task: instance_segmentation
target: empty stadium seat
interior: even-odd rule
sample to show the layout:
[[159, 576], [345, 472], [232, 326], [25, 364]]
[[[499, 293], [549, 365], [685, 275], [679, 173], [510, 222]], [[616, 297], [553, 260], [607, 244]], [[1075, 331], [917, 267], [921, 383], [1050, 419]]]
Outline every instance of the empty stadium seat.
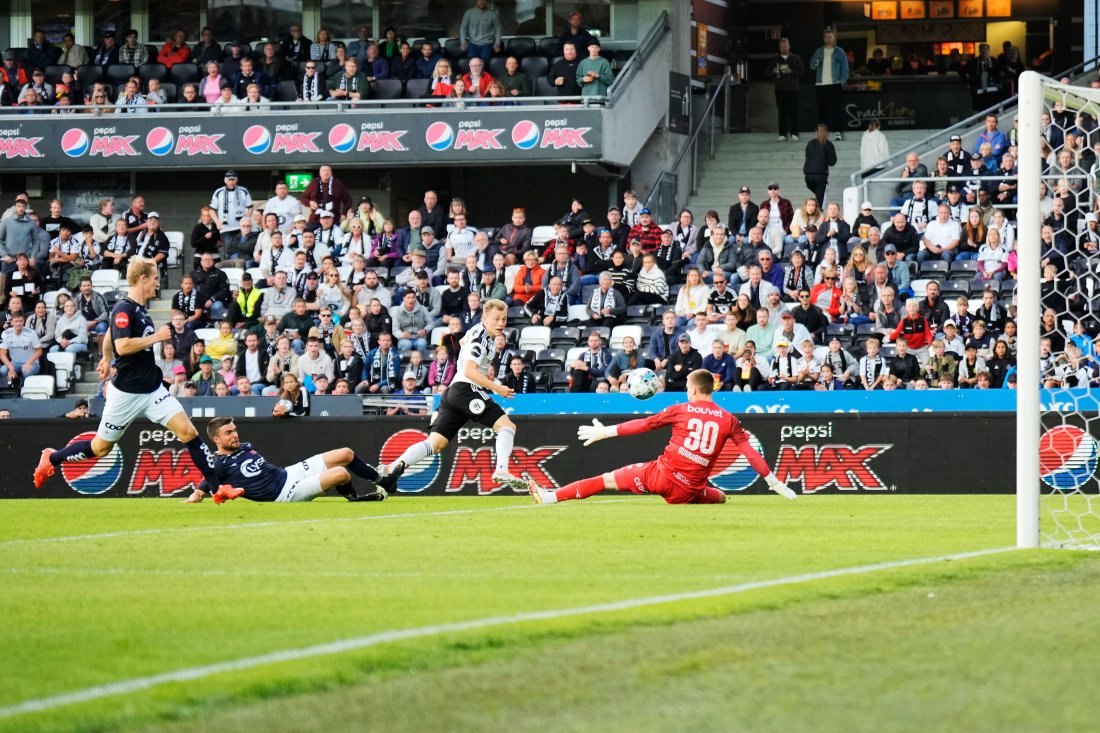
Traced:
[[555, 237], [555, 231], [553, 226], [545, 225], [535, 227], [532, 231], [532, 247], [536, 249], [540, 249]]
[[465, 57], [461, 57], [454, 62], [456, 73], [463, 76], [469, 72], [469, 59]]
[[540, 351], [549, 348], [551, 339], [551, 328], [544, 326], [531, 325], [524, 328], [520, 334], [519, 341], [519, 349], [524, 350], [531, 349], [536, 351]]
[[55, 389], [58, 391], [67, 391], [71, 383], [75, 378], [74, 374], [75, 370], [75, 354], [61, 351], [49, 353], [45, 356], [53, 365], [54, 369]]
[[557, 91], [546, 76], [539, 76], [534, 79], [534, 91], [533, 96], [538, 97], [552, 97], [557, 96]]
[[117, 88], [121, 88], [125, 86], [129, 78], [136, 74], [136, 68], [130, 64], [112, 64], [106, 68], [105, 75], [105, 79], [108, 83]]
[[285, 80], [278, 83], [274, 101], [281, 102], [293, 102], [297, 100], [297, 88], [294, 81], [290, 80]]
[[418, 99], [424, 97], [427, 93], [429, 83], [429, 79], [411, 79], [406, 83], [403, 96], [407, 99]]
[[105, 74], [104, 67], [97, 64], [80, 65], [76, 70], [76, 77], [83, 87], [90, 89], [91, 85], [103, 81]]
[[[559, 38], [555, 37], [542, 37], [538, 43], [538, 52], [543, 56], [549, 58], [553, 58], [561, 55], [561, 46]], [[580, 57], [580, 50], [577, 55]]]
[[404, 85], [400, 80], [394, 79], [379, 79], [372, 83], [371, 88], [371, 95], [372, 99], [387, 100], [399, 99], [403, 97]]
[[449, 38], [444, 43], [442, 47], [442, 55], [453, 63], [455, 63], [460, 59], [466, 57], [461, 48], [461, 41], [457, 38]]
[[429, 342], [432, 347], [437, 346], [441, 343], [444, 336], [449, 332], [449, 328], [445, 326], [440, 326], [432, 329]]
[[917, 279], [910, 282], [910, 287], [916, 296], [921, 297], [925, 297], [927, 292], [927, 286], [930, 281], [929, 279]]
[[566, 353], [565, 362], [565, 368], [568, 369], [568, 365], [581, 356], [587, 350], [587, 346], [578, 346], [568, 350]]
[[627, 310], [626, 321], [629, 324], [642, 325], [652, 325], [654, 311], [652, 306], [644, 305], [637, 305], [633, 306], [628, 306]]
[[522, 266], [520, 265], [510, 265], [505, 268], [505, 285], [506, 289], [510, 294], [513, 290], [513, 285], [516, 274]]
[[536, 54], [538, 47], [536, 42], [533, 38], [518, 36], [510, 38], [505, 41], [505, 53], [521, 60], [525, 58]]
[[554, 328], [551, 332], [550, 344], [552, 349], [560, 347], [570, 348], [579, 344], [580, 338], [580, 331], [577, 327], [563, 326]]
[[121, 275], [118, 271], [112, 270], [97, 270], [92, 272], [91, 276], [93, 289], [101, 293], [105, 293], [117, 289], [121, 281]]
[[166, 103], [171, 104], [176, 103], [179, 91], [177, 85], [171, 82], [161, 82], [161, 88], [165, 95]]
[[976, 275], [978, 268], [978, 260], [955, 260], [950, 265], [949, 272], [949, 276], [953, 278], [958, 277], [972, 277]]
[[197, 338], [205, 342], [213, 339], [219, 337], [219, 330], [216, 328], [199, 328], [194, 329], [194, 333]]
[[228, 280], [229, 286], [232, 289], [239, 288], [242, 277], [244, 273], [244, 269], [239, 267], [222, 267], [221, 270]]
[[920, 264], [919, 271], [920, 277], [926, 279], [932, 279], [945, 280], [949, 269], [949, 263], [939, 260], [932, 260]]
[[545, 77], [549, 70], [550, 66], [549, 62], [545, 56], [530, 56], [520, 60], [520, 67], [521, 71], [533, 80], [540, 77]]
[[534, 363], [535, 367], [540, 369], [545, 368], [564, 368], [567, 350], [552, 348], [550, 349], [545, 349], [537, 353]]
[[152, 79], [162, 81], [166, 79], [168, 75], [168, 69], [162, 63], [148, 63], [140, 65], [137, 69], [138, 77], [144, 82], [147, 82]]
[[183, 232], [177, 231], [166, 231], [165, 234], [169, 242], [169, 254], [167, 260], [167, 269], [179, 268], [183, 270], [182, 256], [184, 240], [184, 236]]
[[490, 59], [488, 66], [488, 70], [490, 75], [495, 78], [500, 78], [506, 74], [506, 66], [507, 58], [503, 57], [495, 57]]
[[588, 312], [586, 306], [582, 304], [578, 305], [570, 305], [568, 308], [568, 318], [569, 322], [583, 322], [589, 320]]
[[168, 78], [174, 83], [181, 87], [188, 83], [196, 83], [201, 76], [201, 72], [195, 64], [189, 63], [177, 63], [172, 66], [168, 73]]
[[48, 399], [54, 396], [55, 390], [55, 377], [48, 375], [37, 375], [24, 378], [21, 396], [26, 399]]

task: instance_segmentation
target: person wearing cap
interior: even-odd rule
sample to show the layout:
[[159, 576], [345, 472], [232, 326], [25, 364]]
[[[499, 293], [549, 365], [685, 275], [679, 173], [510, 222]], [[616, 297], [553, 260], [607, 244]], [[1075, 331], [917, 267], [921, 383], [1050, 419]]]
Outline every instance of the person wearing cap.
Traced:
[[410, 370], [403, 373], [401, 389], [392, 394], [394, 403], [384, 411], [387, 416], [422, 416], [427, 414], [427, 408], [424, 398], [417, 391], [417, 373]]
[[749, 230], [757, 223], [760, 207], [751, 201], [751, 189], [747, 186], [741, 186], [738, 193], [738, 201], [730, 206], [727, 219], [733, 242], [740, 245], [748, 236]]
[[791, 347], [791, 341], [785, 337], [777, 337], [774, 343], [775, 352], [770, 361], [768, 370], [769, 372], [768, 383], [772, 391], [788, 391], [797, 387], [801, 381], [800, 358], [795, 355], [796, 350]]
[[642, 208], [639, 213], [639, 220], [637, 225], [631, 227], [629, 235], [630, 240], [638, 239], [641, 243], [643, 252], [654, 252], [661, 245], [662, 228], [653, 221], [652, 214], [648, 208]]
[[221, 374], [214, 370], [214, 359], [210, 356], [205, 354], [199, 358], [199, 370], [192, 375], [190, 380], [195, 386], [197, 391], [195, 396], [206, 397], [211, 397], [215, 396], [214, 388], [216, 384], [225, 385], [225, 381]]
[[157, 265], [159, 271], [163, 278], [167, 269], [167, 262], [170, 250], [170, 243], [165, 232], [161, 229], [159, 213], [153, 211], [148, 214], [146, 230], [135, 232], [131, 237], [131, 251], [137, 256], [153, 260]]
[[594, 37], [589, 38], [586, 48], [588, 56], [578, 64], [576, 79], [581, 88], [581, 96], [606, 96], [611, 84], [615, 79], [609, 62], [600, 55], [600, 42]]
[[108, 30], [103, 33], [102, 41], [100, 45], [96, 47], [93, 54], [91, 63], [105, 67], [120, 63], [119, 48], [116, 42], [116, 34], [113, 30]]
[[963, 149], [961, 136], [957, 134], [952, 134], [949, 139], [948, 149], [942, 156], [947, 162], [949, 174], [954, 178], [962, 178], [966, 176], [970, 169], [969, 161], [971, 154]]
[[694, 371], [702, 368], [702, 356], [693, 348], [690, 336], [686, 332], [680, 334], [677, 340], [676, 347], [670, 355], [662, 378], [663, 390], [669, 392], [686, 392], [687, 378]]
[[793, 310], [785, 310], [780, 314], [779, 321], [779, 325], [775, 332], [776, 341], [781, 338], [787, 341], [791, 345], [793, 353], [797, 354], [799, 350], [798, 346], [807, 340], [814, 340], [811, 332], [803, 325], [795, 320]]
[[[319, 267], [324, 257], [335, 252], [341, 252], [346, 238], [341, 229], [335, 224], [336, 218], [334, 212], [325, 209], [318, 212], [320, 226], [313, 231], [313, 264]], [[306, 242], [302, 241], [304, 247]], [[304, 236], [304, 240], [309, 238]]]
[[227, 170], [223, 178], [225, 184], [214, 191], [209, 205], [214, 224], [220, 231], [225, 258], [235, 258], [240, 240], [240, 220], [251, 215], [253, 203], [250, 193], [247, 188], [238, 185], [237, 173], [233, 170]]

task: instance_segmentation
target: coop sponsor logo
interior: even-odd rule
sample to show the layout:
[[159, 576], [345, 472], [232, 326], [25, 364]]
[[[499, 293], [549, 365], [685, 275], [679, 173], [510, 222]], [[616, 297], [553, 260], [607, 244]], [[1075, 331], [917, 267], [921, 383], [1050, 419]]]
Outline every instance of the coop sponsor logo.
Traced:
[[591, 129], [590, 127], [571, 127], [567, 119], [544, 120], [542, 128], [535, 122], [530, 120], [522, 120], [513, 125], [511, 132], [511, 138], [514, 146], [519, 150], [548, 149], [556, 150], [569, 149], [588, 149], [592, 147], [585, 137]]
[[86, 155], [93, 157], [136, 157], [142, 155], [134, 146], [140, 135], [119, 135], [116, 127], [99, 127], [92, 130], [91, 137], [84, 130], [77, 128], [71, 128], [61, 135], [60, 145], [64, 153], [70, 157], [76, 158]]
[[44, 139], [40, 137], [30, 137], [21, 135], [21, 127], [9, 129], [0, 129], [0, 158], [8, 159], [21, 158], [39, 158], [44, 156], [37, 146]]
[[[873, 462], [893, 447], [893, 444], [872, 444], [857, 447], [839, 443], [818, 444], [813, 442], [805, 443], [801, 441], [831, 440], [834, 436], [833, 422], [816, 424], [786, 425], [780, 430], [781, 444], [774, 471], [778, 479], [790, 485], [801, 486], [802, 493], [810, 494], [833, 488], [842, 491], [893, 491], [897, 487], [886, 484], [876, 471]], [[791, 445], [786, 441], [800, 441], [798, 445]]]

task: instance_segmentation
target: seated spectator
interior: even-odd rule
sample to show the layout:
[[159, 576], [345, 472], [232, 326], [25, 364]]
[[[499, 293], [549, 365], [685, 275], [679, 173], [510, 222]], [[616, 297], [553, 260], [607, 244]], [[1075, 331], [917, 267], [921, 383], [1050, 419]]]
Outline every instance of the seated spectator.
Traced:
[[528, 250], [523, 255], [523, 264], [516, 273], [513, 282], [512, 294], [513, 304], [523, 305], [542, 289], [542, 281], [545, 275], [545, 270], [540, 263], [538, 255], [532, 250]]
[[316, 382], [319, 377], [324, 377], [330, 384], [334, 379], [334, 367], [332, 358], [322, 347], [321, 339], [315, 336], [310, 336], [306, 342], [305, 353], [298, 358], [297, 375], [300, 381], [308, 385], [311, 381]]
[[814, 356], [814, 342], [808, 338], [800, 342], [801, 356], [798, 360], [797, 365], [799, 381], [795, 384], [795, 389], [808, 391], [814, 389], [819, 380], [823, 361]]
[[671, 311], [665, 311], [662, 317], [662, 324], [653, 328], [650, 334], [649, 345], [646, 356], [646, 365], [659, 374], [666, 368], [669, 357], [676, 348], [676, 341], [683, 330], [677, 326], [677, 319], [675, 313]]
[[70, 299], [65, 302], [63, 314], [57, 318], [54, 330], [56, 341], [49, 351], [62, 351], [73, 354], [86, 353], [88, 349], [88, 332], [86, 322], [77, 310], [76, 302]]
[[476, 97], [487, 97], [489, 84], [494, 80], [492, 76], [484, 70], [484, 61], [480, 58], [475, 56], [469, 59], [469, 72], [461, 77], [465, 83], [469, 95]]
[[[287, 373], [283, 375], [277, 395], [279, 398], [272, 412], [273, 417], [287, 418], [308, 416], [310, 412], [310, 399], [308, 390], [304, 388], [295, 373]], [[289, 409], [285, 405], [284, 400], [290, 403]]]
[[115, 102], [115, 112], [121, 114], [144, 114], [148, 112], [146, 99], [140, 92], [139, 81], [134, 77], [127, 81], [123, 90], [119, 95]]
[[613, 327], [620, 324], [625, 320], [626, 310], [626, 302], [619, 290], [613, 286], [613, 279], [611, 274], [606, 271], [599, 274], [598, 286], [591, 294], [587, 307], [589, 318], [589, 323], [594, 326], [600, 326]]
[[900, 387], [905, 388], [921, 375], [921, 367], [918, 358], [909, 352], [908, 341], [901, 339], [896, 342], [896, 354], [889, 367], [889, 373], [897, 378]]
[[254, 333], [248, 333], [245, 337], [245, 349], [237, 357], [234, 370], [237, 380], [243, 377], [249, 381], [250, 389], [253, 394], [259, 395], [267, 385], [267, 373], [271, 358], [266, 349], [261, 349], [259, 337]]
[[[364, 367], [364, 357], [357, 350], [356, 344], [353, 336], [346, 339], [341, 343], [339, 353], [333, 363], [333, 370], [335, 381], [346, 380], [352, 392], [363, 379]], [[358, 320], [352, 323], [362, 325], [362, 321]]]
[[319, 68], [319, 62], [309, 61], [304, 64], [304, 73], [295, 79], [295, 84], [298, 102], [320, 102], [328, 97], [327, 86], [322, 72]]
[[206, 341], [207, 354], [211, 356], [215, 361], [219, 361], [225, 356], [235, 356], [237, 351], [237, 341], [233, 334], [233, 326], [228, 320], [219, 322], [219, 335]]
[[214, 369], [214, 361], [207, 353], [199, 358], [199, 370], [192, 375], [190, 380], [197, 388], [197, 397], [209, 397], [216, 396], [215, 391], [217, 385], [226, 386], [224, 376]]
[[919, 356], [922, 352], [926, 354], [926, 347], [933, 342], [933, 332], [927, 319], [921, 313], [920, 305], [914, 297], [905, 302], [906, 310], [906, 315], [895, 329], [884, 338], [886, 343], [895, 342], [901, 339], [905, 340], [909, 349]]
[[427, 414], [427, 409], [422, 405], [423, 401], [416, 388], [416, 373], [407, 370], [403, 376], [401, 389], [393, 393], [396, 404], [385, 409], [385, 415], [390, 416], [402, 415], [407, 416], [421, 416]]
[[370, 83], [366, 75], [360, 72], [356, 60], [348, 58], [344, 63], [341, 72], [333, 75], [327, 83], [328, 96], [334, 100], [341, 101], [351, 101], [367, 99], [370, 95]]
[[522, 97], [531, 96], [533, 87], [531, 79], [520, 70], [519, 60], [514, 56], [509, 56], [505, 62], [505, 73], [497, 79], [502, 85], [505, 95], [509, 97]]
[[549, 327], [562, 326], [568, 324], [568, 295], [562, 286], [562, 280], [560, 276], [554, 275], [549, 278], [547, 287], [536, 294], [524, 304], [524, 311], [533, 325], [541, 325]]
[[322, 27], [317, 32], [316, 38], [315, 42], [310, 45], [309, 52], [309, 58], [315, 61], [319, 61], [325, 63], [335, 59], [337, 55], [337, 45], [330, 40], [331, 36], [328, 30]]
[[214, 40], [213, 31], [208, 25], [200, 30], [200, 39], [192, 48], [191, 60], [202, 69], [210, 61], [220, 62], [224, 55], [221, 45]]
[[[642, 267], [637, 272], [635, 283], [635, 290], [628, 300], [628, 305], [667, 305], [669, 290], [665, 272], [657, 266], [656, 257], [653, 253], [646, 253], [642, 259]], [[726, 282], [724, 276], [716, 276], [716, 281]], [[708, 302], [708, 309], [712, 306]], [[714, 295], [712, 291], [711, 295], [712, 299]]]
[[406, 83], [410, 80], [418, 78], [417, 59], [412, 52], [412, 49], [407, 41], [400, 41], [399, 52], [389, 60], [390, 67], [389, 72], [389, 77], [400, 81]]
[[708, 355], [702, 359], [702, 367], [714, 375], [719, 391], [732, 391], [734, 375], [737, 369], [735, 357], [726, 352], [725, 345], [721, 339], [714, 339]]
[[[893, 244], [899, 255], [899, 259], [911, 260], [916, 258], [920, 245], [921, 238], [916, 228], [899, 212], [892, 217], [892, 224], [883, 231], [881, 240], [883, 247]], [[876, 251], [875, 256], [880, 261], [884, 260], [882, 252]]]
[[388, 332], [378, 335], [378, 345], [367, 356], [365, 361], [366, 373], [366, 381], [357, 387], [356, 393], [387, 394], [399, 389], [400, 357], [397, 350], [393, 348], [392, 337]]
[[227, 79], [221, 74], [220, 67], [217, 61], [211, 60], [205, 64], [206, 75], [198, 81], [198, 91], [200, 96], [209, 104], [213, 104], [219, 101], [222, 96], [222, 88], [227, 86], [231, 89]]
[[452, 74], [450, 63], [446, 58], [439, 58], [436, 62], [434, 69], [430, 76], [430, 80], [426, 90], [426, 96], [431, 97], [449, 97], [453, 89], [455, 78]]
[[771, 390], [780, 391], [786, 391], [794, 389], [800, 385], [802, 377], [799, 367], [800, 358], [794, 355], [787, 339], [780, 337], [774, 341], [775, 353], [770, 361], [769, 370], [768, 385]]
[[691, 347], [691, 338], [685, 333], [681, 333], [677, 341], [677, 349], [670, 355], [663, 379], [663, 385], [664, 391], [673, 392], [681, 392], [686, 391], [687, 376], [692, 372], [702, 367], [702, 359], [699, 353]]
[[839, 391], [844, 389], [844, 381], [836, 377], [832, 365], [828, 363], [821, 364], [819, 377], [813, 388], [816, 391]]
[[393, 332], [398, 339], [398, 351], [404, 351], [415, 349], [422, 352], [427, 350], [428, 339], [432, 326], [431, 317], [428, 311], [417, 299], [415, 290], [405, 290], [400, 304], [391, 308], [390, 313], [393, 325]]
[[157, 57], [157, 61], [169, 69], [178, 64], [190, 62], [192, 52], [186, 43], [186, 32], [181, 29], [177, 29], [172, 34], [171, 39], [166, 42], [161, 48]]
[[597, 382], [604, 379], [607, 369], [611, 366], [612, 356], [610, 352], [604, 345], [599, 333], [593, 331], [588, 334], [587, 342], [588, 349], [567, 365], [570, 370], [570, 391], [574, 393], [594, 392]]
[[456, 365], [455, 358], [458, 352], [453, 352], [441, 344], [435, 351], [435, 358], [429, 368], [427, 383], [433, 393], [440, 394], [449, 386], [456, 373]]
[[500, 380], [503, 385], [514, 390], [515, 394], [525, 394], [532, 393], [536, 391], [535, 379], [520, 356], [514, 354], [509, 361], [507, 374]]
[[761, 307], [756, 310], [756, 323], [747, 329], [746, 334], [747, 341], [752, 341], [755, 346], [755, 352], [768, 361], [773, 354], [776, 326], [770, 322], [770, 315], [767, 308]]
[[265, 112], [270, 110], [270, 99], [261, 95], [261, 86], [257, 83], [251, 83], [246, 86], [245, 97], [236, 99], [231, 103], [234, 105], [233, 112], [243, 114], [259, 112]]
[[683, 326], [694, 320], [694, 315], [701, 312], [705, 313], [711, 289], [704, 283], [699, 269], [695, 267], [690, 267], [687, 272], [685, 283], [678, 294], [674, 309], [677, 320], [677, 325]]

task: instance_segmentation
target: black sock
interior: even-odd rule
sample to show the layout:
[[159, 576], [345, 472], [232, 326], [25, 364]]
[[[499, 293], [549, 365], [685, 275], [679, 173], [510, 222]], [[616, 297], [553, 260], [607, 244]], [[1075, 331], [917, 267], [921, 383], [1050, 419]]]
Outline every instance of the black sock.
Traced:
[[217, 491], [220, 484], [214, 468], [214, 456], [200, 438], [197, 436], [185, 444], [192, 461], [201, 473], [211, 491]]
[[61, 449], [55, 451], [50, 455], [49, 460], [54, 467], [59, 466], [62, 462], [83, 460], [93, 457], [90, 439], [74, 442]]
[[334, 488], [338, 494], [350, 500], [352, 500], [357, 497], [357, 493], [352, 484], [350, 482], [346, 484], [337, 486]]
[[381, 478], [377, 470], [363, 461], [358, 456], [354, 456], [352, 461], [347, 466], [348, 470], [356, 476], [372, 481], [377, 481]]

